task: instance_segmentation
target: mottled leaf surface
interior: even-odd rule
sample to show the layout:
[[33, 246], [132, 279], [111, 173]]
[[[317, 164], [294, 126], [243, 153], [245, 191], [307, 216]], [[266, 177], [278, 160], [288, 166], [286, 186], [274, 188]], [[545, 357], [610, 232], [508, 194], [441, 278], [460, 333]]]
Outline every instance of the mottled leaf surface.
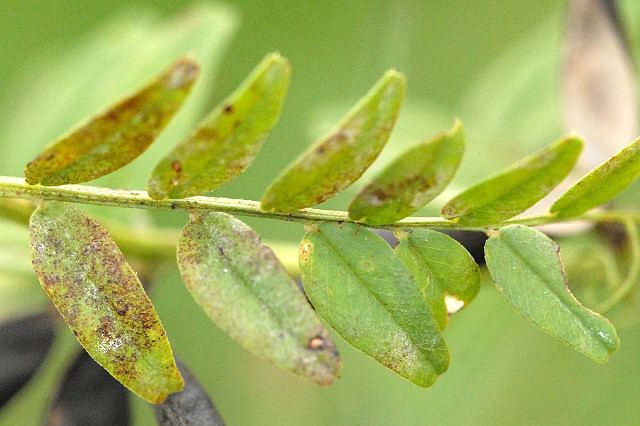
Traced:
[[407, 151], [395, 160], [354, 198], [349, 207], [349, 215], [352, 219], [375, 225], [391, 223], [406, 217], [420, 209], [443, 191], [456, 173], [464, 152], [464, 130], [461, 122], [457, 121], [452, 129]]
[[586, 175], [558, 199], [552, 206], [550, 212], [560, 217], [569, 217], [579, 215], [593, 208], [604, 204], [610, 201], [633, 182], [640, 174], [640, 139], [638, 139]]
[[352, 224], [339, 225], [329, 223], [316, 226], [305, 235], [300, 248], [300, 265], [305, 292], [320, 315], [348, 342], [385, 366], [419, 386], [430, 386], [437, 380], [438, 376], [447, 370], [449, 363], [448, 348], [439, 330], [435, 319], [410, 272], [381, 237], [362, 227]]
[[210, 113], [191, 136], [178, 146], [156, 166], [148, 183], [149, 196], [156, 199], [168, 198], [182, 198], [201, 194], [214, 189], [242, 173], [250, 164], [258, 153], [266, 137], [277, 121], [289, 85], [290, 67], [286, 59], [277, 54], [271, 54], [264, 59], [234, 93], [233, 93]]
[[224, 426], [225, 424], [206, 391], [194, 376], [190, 372], [182, 362], [178, 361], [178, 364], [181, 374], [185, 381], [185, 387], [183, 391], [170, 395], [164, 403], [153, 406], [157, 421], [159, 426], [189, 425]]
[[615, 328], [607, 319], [581, 305], [567, 287], [566, 280], [560, 259], [558, 246], [548, 237], [535, 229], [520, 225], [512, 225], [501, 229], [489, 238], [486, 245], [486, 257], [487, 265], [498, 289], [521, 315], [530, 320], [542, 330], [566, 343], [579, 352], [599, 363], [605, 363], [611, 354], [619, 348], [619, 340]]
[[136, 93], [118, 103], [104, 112], [89, 119], [86, 123], [60, 139], [47, 148], [26, 166], [25, 176], [29, 184], [57, 185], [90, 181], [114, 171], [122, 167], [132, 161], [146, 150], [182, 105], [199, 73], [199, 65], [191, 59], [183, 58], [175, 63], [148, 85]]
[[466, 305], [474, 299], [480, 288], [480, 276], [479, 269], [473, 258], [461, 244], [452, 238], [440, 232], [423, 229], [406, 232], [400, 232], [396, 234], [400, 242], [395, 249], [398, 256], [410, 270], [425, 300], [431, 309], [441, 329], [445, 328], [448, 322], [448, 313], [445, 296], [454, 297]]
[[330, 198], [344, 189], [360, 177], [376, 158], [386, 143], [395, 124], [405, 93], [405, 77], [395, 71], [388, 71], [346, 116], [338, 126], [326, 136], [315, 143], [281, 174], [263, 196], [261, 203], [263, 209], [269, 211], [292, 211], [318, 204]]
[[45, 425], [50, 426], [108, 425], [126, 426], [132, 424], [130, 416], [129, 395], [128, 391], [83, 351], [82, 351], [64, 373], [48, 413]]
[[468, 189], [448, 202], [442, 209], [441, 214], [445, 219], [457, 219], [460, 224], [467, 225], [481, 225], [496, 224], [513, 217], [529, 208], [546, 195], [566, 177], [574, 166], [581, 151], [583, 144], [581, 140], [574, 137], [568, 137], [523, 159], [512, 166], [492, 177]]
[[270, 360], [279, 367], [292, 371], [322, 385], [331, 384], [339, 374], [340, 360], [334, 344], [302, 293], [281, 265], [272, 250], [262, 244], [259, 235], [244, 223], [225, 213], [214, 213], [207, 215], [194, 215], [183, 231], [178, 244], [178, 263], [185, 285], [196, 301], [219, 327], [245, 348], [256, 355]]
[[79, 341], [92, 358], [125, 386], [142, 398], [152, 403], [162, 402], [171, 393], [182, 389], [183, 383], [174, 361], [165, 331], [151, 303], [135, 273], [127, 263], [118, 247], [104, 228], [74, 207], [60, 203], [52, 202], [40, 206], [33, 214], [30, 222], [32, 257], [34, 268], [43, 288]]

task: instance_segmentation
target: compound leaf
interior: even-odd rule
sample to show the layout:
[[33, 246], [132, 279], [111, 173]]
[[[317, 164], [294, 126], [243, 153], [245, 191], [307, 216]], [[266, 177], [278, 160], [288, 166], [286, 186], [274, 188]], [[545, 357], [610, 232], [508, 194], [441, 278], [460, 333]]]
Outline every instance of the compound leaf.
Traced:
[[532, 206], [546, 195], [566, 177], [574, 166], [581, 151], [583, 143], [580, 139], [573, 137], [567, 137], [523, 159], [509, 168], [486, 180], [468, 189], [447, 203], [442, 209], [441, 213], [444, 218], [451, 219], [457, 219], [460, 224], [467, 225], [481, 225], [496, 224], [513, 217]]
[[38, 207], [32, 216], [30, 222], [32, 257], [34, 268], [43, 288], [79, 341], [92, 358], [125, 386], [142, 398], [152, 403], [161, 403], [171, 393], [179, 391], [183, 388], [183, 382], [175, 363], [165, 331], [138, 278], [107, 231], [99, 224], [74, 207], [52, 201]]
[[479, 269], [473, 258], [462, 245], [452, 238], [440, 232], [424, 229], [395, 233], [400, 242], [395, 249], [398, 256], [410, 270], [425, 300], [431, 309], [441, 329], [445, 328], [448, 322], [448, 310], [445, 301], [446, 296], [453, 297], [466, 305], [474, 299], [480, 288], [480, 276]]
[[28, 184], [57, 185], [90, 181], [119, 169], [132, 161], [146, 150], [182, 105], [199, 73], [199, 65], [191, 59], [183, 58], [175, 63], [148, 85], [136, 93], [128, 97], [65, 136], [46, 149], [27, 165], [24, 173]]
[[566, 343], [579, 352], [599, 363], [606, 362], [611, 354], [619, 348], [619, 340], [615, 328], [607, 319], [581, 305], [569, 291], [560, 258], [558, 246], [544, 234], [534, 229], [521, 225], [512, 225], [502, 228], [490, 237], [485, 246], [485, 255], [488, 267], [498, 289], [522, 316], [530, 320], [542, 330]]
[[569, 217], [579, 215], [593, 208], [607, 203], [633, 182], [640, 174], [640, 139], [638, 139], [583, 177], [553, 204], [550, 211], [559, 217]]
[[305, 236], [301, 243], [299, 260], [305, 292], [319, 314], [348, 342], [379, 362], [417, 385], [425, 387], [432, 385], [449, 366], [448, 348], [439, 330], [433, 314], [425, 302], [410, 272], [396, 256], [391, 248], [381, 237], [358, 225], [325, 223], [313, 228]]
[[461, 122], [457, 121], [452, 129], [405, 152], [392, 163], [356, 196], [349, 206], [349, 215], [352, 219], [375, 225], [391, 223], [406, 217], [415, 212], [432, 200], [444, 190], [455, 174], [461, 161], [464, 150], [464, 130]]
[[234, 93], [213, 110], [199, 126], [192, 136], [180, 144], [156, 166], [148, 183], [149, 196], [156, 199], [168, 198], [182, 198], [201, 194], [214, 189], [242, 173], [250, 164], [258, 153], [266, 137], [277, 121], [289, 85], [290, 67], [286, 59], [277, 54], [270, 54], [262, 61]]
[[387, 141], [396, 121], [405, 92], [405, 79], [403, 75], [392, 70], [387, 72], [347, 115], [337, 127], [326, 136], [315, 143], [299, 158], [284, 171], [268, 189], [261, 202], [262, 209], [268, 211], [292, 211], [318, 204], [330, 198], [344, 189], [358, 179], [377, 157]]
[[183, 231], [178, 244], [178, 263], [184, 282], [196, 301], [217, 325], [245, 348], [256, 355], [270, 360], [279, 367], [287, 369], [323, 385], [331, 384], [338, 376], [340, 368], [340, 360], [334, 344], [295, 282], [290, 278], [271, 250], [262, 244], [259, 235], [244, 223], [225, 213], [215, 213], [207, 215], [194, 215]]

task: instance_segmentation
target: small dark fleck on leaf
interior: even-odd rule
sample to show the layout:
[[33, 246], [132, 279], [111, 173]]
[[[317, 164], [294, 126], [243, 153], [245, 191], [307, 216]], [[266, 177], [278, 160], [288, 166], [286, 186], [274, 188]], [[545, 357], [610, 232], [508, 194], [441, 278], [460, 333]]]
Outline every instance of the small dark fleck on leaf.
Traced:
[[312, 350], [321, 350], [324, 348], [325, 340], [320, 336], [316, 336], [309, 340], [308, 348]]

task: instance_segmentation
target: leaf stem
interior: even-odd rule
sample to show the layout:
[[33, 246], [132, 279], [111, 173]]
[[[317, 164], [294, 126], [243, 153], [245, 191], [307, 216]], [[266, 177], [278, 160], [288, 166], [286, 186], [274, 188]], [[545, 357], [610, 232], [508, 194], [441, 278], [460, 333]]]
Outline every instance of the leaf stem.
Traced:
[[[145, 191], [113, 189], [81, 185], [43, 186], [27, 184], [22, 178], [0, 176], [0, 198], [14, 198], [32, 200], [55, 200], [76, 203], [131, 208], [175, 210], [175, 209], [190, 210], [218, 211], [245, 216], [261, 217], [303, 223], [326, 222], [355, 222], [348, 217], [348, 212], [310, 208], [287, 213], [261, 210], [259, 202], [251, 200], [201, 196], [182, 199], [155, 200], [150, 198]], [[610, 211], [588, 213], [574, 218], [559, 218], [548, 214], [512, 219], [500, 224], [478, 227], [463, 226], [454, 221], [447, 220], [437, 217], [410, 217], [388, 225], [368, 226], [381, 229], [398, 229], [416, 227], [426, 228], [483, 231], [510, 224], [520, 224], [532, 226], [554, 223], [581, 220], [596, 222], [622, 222], [633, 219], [640, 219], [640, 212], [632, 211]]]
[[640, 274], [640, 243], [637, 224], [633, 219], [626, 219], [623, 222], [627, 232], [627, 236], [630, 246], [631, 258], [629, 270], [625, 279], [615, 290], [610, 296], [597, 306], [596, 311], [602, 313], [606, 312], [618, 304], [633, 288], [637, 281]]

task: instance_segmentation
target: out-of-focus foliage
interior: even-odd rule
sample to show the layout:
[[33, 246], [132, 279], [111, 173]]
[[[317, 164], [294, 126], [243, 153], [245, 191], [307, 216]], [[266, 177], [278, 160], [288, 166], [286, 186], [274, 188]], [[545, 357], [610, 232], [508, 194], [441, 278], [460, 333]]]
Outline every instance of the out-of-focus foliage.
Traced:
[[[415, 111], [414, 119], [405, 119], [390, 144], [404, 145], [446, 127], [454, 115], [460, 115], [469, 130], [469, 152], [451, 191], [442, 200], [491, 170], [498, 169], [558, 136], [561, 131], [557, 84], [561, 4], [550, 1], [479, 2], [451, 1], [416, 3], [321, 2], [302, 5], [297, 2], [238, 2], [245, 22], [225, 62], [228, 73], [219, 76], [220, 88], [210, 99], [218, 100], [235, 86], [263, 52], [276, 49], [287, 52], [297, 70], [292, 89], [300, 91], [290, 99], [282, 125], [272, 136], [291, 143], [265, 148], [263, 159], [256, 160], [253, 170], [223, 190], [256, 199], [264, 189], [263, 175], [274, 175], [307, 144], [312, 112], [324, 122], [332, 111], [344, 111], [342, 99], [353, 99], [380, 71], [393, 65], [408, 73], [412, 94], [404, 114]], [[334, 389], [319, 391], [247, 356], [225, 337], [206, 326], [207, 321], [178, 286], [175, 271], [159, 279], [155, 298], [160, 311], [171, 312], [176, 304], [186, 307], [179, 317], [164, 316], [175, 343], [204, 382], [231, 423], [264, 421], [263, 413], [268, 410], [273, 423], [294, 422], [310, 424], [367, 422], [383, 424], [416, 423], [428, 418], [451, 424], [485, 423], [510, 424], [530, 421], [638, 423], [636, 380], [640, 373], [636, 363], [640, 336], [638, 329], [626, 329], [621, 339], [630, 341], [604, 370], [591, 365], [535, 331], [504, 308], [505, 304], [490, 291], [456, 318], [447, 333], [456, 364], [438, 386], [425, 392], [409, 388], [404, 382], [376, 367], [356, 351], [345, 349], [345, 377]], [[74, 8], [71, 1], [29, 3], [9, 0], [2, 5], [3, 39], [18, 40], [14, 51], [11, 42], [3, 47], [1, 77], [12, 75], [8, 90], [1, 95], [3, 122], [0, 126], [3, 174], [20, 174], [19, 167], [46, 143], [87, 113], [118, 96], [107, 86], [108, 97], [74, 115], [63, 102], [66, 96], [75, 96], [77, 108], [85, 107], [88, 81], [75, 93], [72, 77], [61, 78], [47, 96], [26, 96], [24, 88], [39, 81], [56, 81], [53, 75], [27, 74], [26, 84], [16, 84], [33, 51], [38, 47], [53, 68], [54, 59], [79, 41], [87, 23], [94, 24], [117, 2], [102, 1], [85, 8]], [[106, 185], [142, 187], [146, 175], [137, 167], [151, 168], [178, 135], [165, 136], [128, 175], [121, 173], [105, 178]], [[65, 122], [37, 138], [24, 132], [24, 122], [14, 124], [13, 113], [23, 115], [29, 110], [58, 114]], [[74, 66], [91, 77], [104, 72], [105, 63], [87, 70], [86, 60], [108, 49], [84, 48]], [[139, 29], [138, 25], [152, 25], [142, 12], [115, 28]], [[627, 0], [624, 15], [632, 24], [640, 21], [640, 7]], [[261, 226], [269, 236], [293, 234], [269, 223]], [[211, 339], [211, 350], [194, 349], [194, 339]], [[156, 2], [165, 11], [176, 11], [184, 2]], [[18, 405], [1, 420], [24, 420]], [[128, 70], [139, 54], [112, 62]], [[58, 23], [50, 22], [49, 12], [68, 11]], [[226, 19], [209, 28], [223, 28], [233, 20]], [[60, 108], [51, 108], [50, 99], [61, 98]], [[630, 25], [635, 47], [639, 27]], [[330, 202], [334, 207], [347, 199], [338, 197]], [[465, 395], [465, 408], [460, 407], [459, 395]], [[101, 214], [113, 215], [114, 210], [100, 209]], [[148, 45], [139, 38], [131, 46]], [[216, 103], [201, 98], [206, 107]], [[121, 75], [117, 80], [135, 84]], [[415, 54], [417, 44], [424, 54]], [[287, 30], [273, 31], [279, 25]], [[522, 347], [533, 348], [523, 354]]]

